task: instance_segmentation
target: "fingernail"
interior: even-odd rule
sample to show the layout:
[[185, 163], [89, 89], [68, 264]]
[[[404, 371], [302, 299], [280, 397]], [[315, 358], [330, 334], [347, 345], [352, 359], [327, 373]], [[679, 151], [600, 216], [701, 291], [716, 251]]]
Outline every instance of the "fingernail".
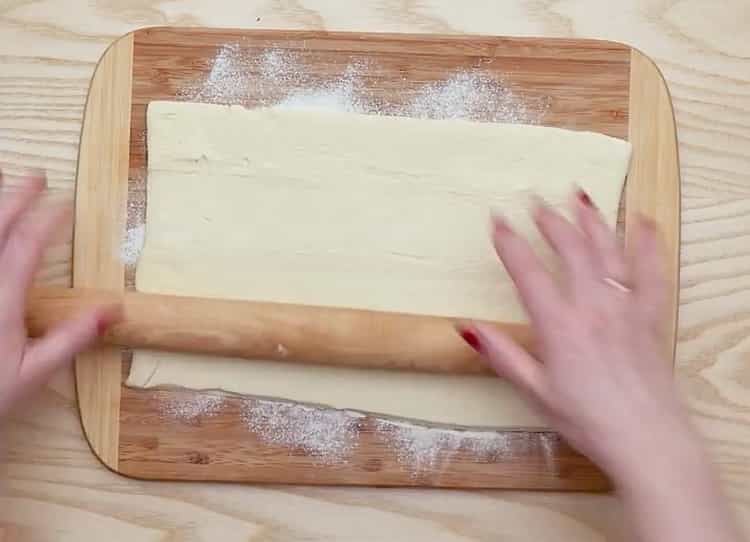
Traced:
[[577, 193], [577, 197], [582, 204], [588, 207], [592, 207], [594, 206], [592, 201], [590, 197], [584, 190], [580, 189], [578, 189]]
[[100, 337], [106, 334], [111, 326], [112, 322], [107, 318], [100, 318], [97, 322], [97, 335]]
[[510, 228], [504, 218], [498, 215], [493, 215], [492, 218], [493, 230], [496, 235], [504, 235], [510, 233]]
[[481, 352], [481, 344], [478, 335], [472, 330], [468, 328], [459, 328], [459, 333], [463, 340], [477, 352]]
[[106, 307], [106, 309], [99, 317], [97, 321], [97, 333], [100, 337], [106, 334], [112, 326], [114, 324], [121, 320], [123, 316], [123, 310], [121, 305], [111, 305], [113, 306]]
[[641, 213], [639, 217], [641, 227], [648, 230], [652, 231], [656, 231], [657, 228], [655, 220]]

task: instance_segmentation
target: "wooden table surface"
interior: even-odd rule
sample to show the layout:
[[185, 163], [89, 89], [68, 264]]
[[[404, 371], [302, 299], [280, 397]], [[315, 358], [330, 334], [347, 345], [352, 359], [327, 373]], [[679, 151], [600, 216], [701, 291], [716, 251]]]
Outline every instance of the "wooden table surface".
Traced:
[[[683, 179], [683, 247], [677, 381], [698, 427], [707, 439], [727, 490], [745, 527], [750, 531], [750, 263], [750, 61], [750, 3], [746, 0], [724, 0], [718, 8], [711, 0], [586, 0], [542, 1], [374, 0], [367, 2], [320, 0], [168, 0], [0, 0], [0, 163], [12, 178], [26, 168], [46, 168], [55, 191], [72, 196], [81, 117], [89, 81], [98, 58], [114, 38], [140, 26], [169, 24], [243, 27], [595, 37], [623, 41], [639, 48], [657, 60], [668, 81], [676, 109]], [[325, 541], [428, 540], [437, 542], [507, 540], [624, 540], [628, 534], [616, 500], [611, 496], [538, 493], [272, 487], [135, 481], [108, 472], [91, 454], [79, 426], [71, 372], [64, 371], [5, 423], [2, 439], [5, 457], [0, 483], [0, 540], [182, 540]], [[70, 278], [70, 246], [53, 249], [41, 277], [64, 285]]]

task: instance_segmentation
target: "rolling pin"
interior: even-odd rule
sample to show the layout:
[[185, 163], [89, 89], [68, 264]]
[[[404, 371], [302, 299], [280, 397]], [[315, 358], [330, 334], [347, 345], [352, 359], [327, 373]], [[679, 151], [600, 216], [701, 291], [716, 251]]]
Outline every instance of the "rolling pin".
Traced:
[[[456, 318], [342, 308], [265, 302], [217, 299], [54, 287], [39, 287], [31, 289], [27, 307], [27, 326], [32, 336], [39, 336], [56, 324], [89, 307], [108, 304], [123, 304], [123, 319], [101, 338], [101, 343], [118, 346], [243, 358], [364, 368], [463, 374], [478, 374], [492, 372], [455, 331]], [[492, 322], [526, 348], [530, 347], [530, 333], [527, 325]]]

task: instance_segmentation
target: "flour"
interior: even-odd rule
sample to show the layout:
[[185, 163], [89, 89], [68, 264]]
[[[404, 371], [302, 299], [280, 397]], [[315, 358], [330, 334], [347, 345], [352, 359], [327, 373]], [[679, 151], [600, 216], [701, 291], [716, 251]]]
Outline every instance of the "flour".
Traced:
[[256, 62], [254, 62], [254, 57], [247, 57], [241, 62], [258, 64], [262, 81], [276, 81], [283, 80], [288, 84], [294, 79], [301, 80], [303, 75], [298, 68], [298, 56], [293, 52], [287, 50], [277, 49], [266, 49], [260, 56]]
[[143, 248], [145, 240], [145, 224], [141, 224], [130, 228], [126, 231], [125, 236], [121, 245], [120, 257], [123, 264], [127, 266], [132, 266], [136, 264]]
[[378, 419], [376, 425], [378, 433], [387, 441], [395, 452], [399, 463], [410, 470], [415, 476], [422, 472], [437, 469], [443, 461], [448, 460], [454, 453], [460, 450], [471, 456], [474, 461], [491, 463], [510, 459], [518, 455], [524, 455], [529, 449], [529, 434], [524, 432], [516, 434], [500, 433], [491, 430], [477, 431], [420, 426], [412, 423], [392, 420]]
[[[254, 399], [246, 398], [241, 409], [241, 419], [248, 429], [266, 444], [302, 451], [324, 464], [345, 464], [356, 450], [366, 414], [276, 400]], [[374, 418], [374, 426], [378, 437], [387, 443], [395, 454], [399, 463], [415, 475], [438, 468], [443, 460], [448, 460], [452, 454], [460, 450], [479, 462], [497, 462], [525, 454], [530, 448], [529, 434], [523, 432], [511, 435], [492, 431], [475, 431], [423, 426], [411, 422]]]
[[211, 69], [202, 84], [180, 91], [179, 96], [193, 101], [200, 102], [236, 104], [241, 104], [246, 96], [246, 90], [251, 81], [250, 74], [246, 66], [247, 58], [239, 44], [228, 44], [219, 49], [212, 63]]
[[[327, 408], [323, 406], [306, 405], [286, 401], [242, 397], [240, 408], [240, 419], [249, 431], [266, 445], [286, 448], [289, 453], [302, 452], [322, 464], [339, 465], [347, 463], [357, 449], [361, 432], [365, 425], [365, 413]], [[478, 463], [493, 463], [511, 460], [532, 453], [535, 445], [530, 434], [524, 431], [516, 433], [503, 433], [490, 430], [467, 430], [425, 426], [415, 422], [381, 418], [371, 415], [376, 436], [387, 444], [396, 457], [399, 464], [414, 476], [438, 469], [458, 451]], [[221, 392], [165, 392], [159, 402], [161, 414], [187, 424], [198, 424], [201, 420], [219, 415], [226, 405], [225, 395]], [[537, 436], [545, 462], [551, 469], [559, 442], [555, 436], [545, 432]]]
[[397, 113], [409, 117], [435, 119], [460, 119], [521, 124], [536, 124], [549, 104], [537, 104], [533, 107], [528, 106], [511, 91], [500, 78], [483, 71], [462, 71], [454, 74], [449, 79], [425, 85], [418, 91], [416, 97]]
[[210, 70], [203, 80], [192, 83], [177, 93], [180, 99], [201, 102], [262, 107], [282, 107], [288, 109], [308, 109], [435, 119], [454, 119], [527, 124], [539, 123], [549, 107], [548, 101], [543, 99], [523, 99], [515, 94], [498, 74], [481, 68], [455, 71], [443, 79], [423, 84], [415, 89], [405, 89], [405, 102], [388, 103], [376, 98], [364, 82], [367, 76], [378, 71], [372, 60], [353, 59], [338, 73], [323, 79], [313, 76], [313, 69], [306, 65], [301, 53], [284, 49], [267, 49], [260, 51], [244, 48], [236, 43], [225, 45], [218, 50]]
[[281, 446], [294, 450], [302, 451], [323, 463], [330, 464], [345, 462], [351, 455], [357, 444], [362, 415], [357, 413], [316, 407], [287, 402], [258, 399], [245, 399], [240, 415], [247, 428], [268, 445]]
[[224, 405], [224, 398], [221, 393], [197, 392], [188, 392], [177, 395], [171, 394], [166, 394], [159, 403], [162, 414], [183, 422], [194, 423], [205, 417], [212, 417], [218, 415], [221, 411]]
[[[355, 113], [365, 113], [372, 112], [372, 107], [360, 75], [366, 70], [367, 63], [357, 62], [347, 66], [342, 75], [315, 86], [293, 90], [280, 102], [275, 107], [286, 109], [328, 111]], [[278, 71], [282, 74], [282, 78], [288, 77], [288, 68], [281, 66]]]

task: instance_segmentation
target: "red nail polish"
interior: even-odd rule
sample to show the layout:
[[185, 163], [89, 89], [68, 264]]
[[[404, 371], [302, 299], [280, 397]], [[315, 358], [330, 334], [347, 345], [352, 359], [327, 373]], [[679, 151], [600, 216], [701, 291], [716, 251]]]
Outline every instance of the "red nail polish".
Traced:
[[580, 189], [579, 188], [577, 195], [578, 198], [580, 202], [586, 206], [590, 206], [589, 207], [593, 206], [592, 200], [586, 192]]
[[493, 227], [495, 234], [499, 235], [503, 235], [508, 233], [511, 231], [510, 228], [504, 219], [496, 215], [493, 219]]
[[477, 335], [472, 331], [468, 329], [463, 329], [460, 333], [461, 336], [465, 341], [470, 346], [479, 353], [481, 350], [481, 344]]
[[110, 327], [112, 322], [107, 318], [100, 318], [97, 322], [97, 333], [99, 337], [105, 335]]
[[114, 324], [122, 319], [123, 315], [123, 310], [121, 306], [114, 305], [110, 307], [99, 316], [96, 324], [98, 337], [100, 337], [106, 334]]
[[657, 226], [655, 221], [651, 218], [641, 213], [639, 217], [640, 224], [643, 229], [648, 230], [653, 233], [657, 230]]

